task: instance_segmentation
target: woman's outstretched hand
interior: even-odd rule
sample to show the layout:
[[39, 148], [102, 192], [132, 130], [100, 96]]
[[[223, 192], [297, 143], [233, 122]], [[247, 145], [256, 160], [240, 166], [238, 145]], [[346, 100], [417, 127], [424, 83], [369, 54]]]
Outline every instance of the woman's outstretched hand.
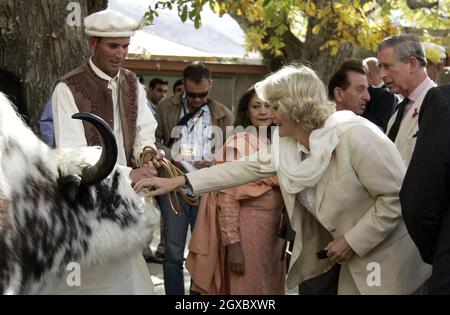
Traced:
[[153, 197], [166, 194], [172, 191], [185, 185], [185, 178], [182, 176], [171, 178], [164, 178], [156, 177], [146, 178], [142, 179], [135, 184], [133, 188], [138, 193], [145, 188], [149, 189], [154, 188], [154, 190], [150, 191], [148, 194], [149, 197]]

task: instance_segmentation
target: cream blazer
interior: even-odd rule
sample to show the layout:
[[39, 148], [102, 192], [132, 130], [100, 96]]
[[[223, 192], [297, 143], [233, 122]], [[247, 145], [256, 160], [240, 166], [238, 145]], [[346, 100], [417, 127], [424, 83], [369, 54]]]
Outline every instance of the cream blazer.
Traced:
[[[288, 288], [293, 288], [301, 282], [321, 274], [331, 268], [331, 263], [328, 259], [318, 260], [315, 253], [325, 248], [330, 241], [343, 235], [356, 254], [346, 263], [361, 294], [410, 294], [420, 287], [431, 275], [431, 266], [423, 263], [417, 250], [407, 231], [401, 215], [399, 192], [406, 169], [401, 157], [393, 143], [385, 136], [362, 126], [355, 126], [343, 133], [333, 155], [331, 162], [315, 188], [316, 202], [315, 217], [299, 203], [295, 194], [290, 194], [281, 187], [282, 194], [296, 235], [287, 281]], [[272, 175], [282, 176], [269, 162], [251, 161], [227, 163], [187, 175], [195, 193], [199, 194], [240, 185]], [[380, 272], [380, 286], [374, 286], [369, 280], [373, 266], [376, 262]]]
[[[402, 121], [396, 138], [395, 143], [399, 151], [406, 166], [408, 166], [410, 162], [415, 146], [417, 138], [417, 133], [419, 128], [418, 123], [419, 114], [423, 100], [429, 89], [436, 86], [434, 82], [430, 80], [426, 87], [416, 100], [410, 107], [408, 111], [405, 115]], [[387, 134], [388, 134], [397, 116], [397, 112], [395, 112], [390, 119], [388, 123], [387, 130]]]

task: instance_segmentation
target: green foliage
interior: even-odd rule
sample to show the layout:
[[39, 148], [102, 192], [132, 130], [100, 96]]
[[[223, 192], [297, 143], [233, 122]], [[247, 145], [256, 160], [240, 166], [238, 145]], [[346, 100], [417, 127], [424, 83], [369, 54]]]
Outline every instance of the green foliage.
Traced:
[[[425, 40], [429, 40], [449, 46], [450, 40], [449, 32], [444, 32], [442, 37], [424, 29], [441, 30], [450, 30], [450, 0], [437, 0], [438, 5], [431, 8], [410, 8], [406, 1], [388, 0], [384, 1], [370, 0], [311, 1], [281, 0], [274, 1], [266, 0], [167, 0], [158, 2], [150, 7], [147, 13], [147, 20], [151, 23], [159, 10], [172, 7], [177, 8], [178, 14], [183, 22], [190, 20], [194, 22], [196, 28], [201, 27], [201, 14], [205, 5], [209, 5], [212, 10], [221, 16], [227, 13], [234, 17], [245, 21], [246, 41], [246, 50], [253, 50], [268, 51], [275, 57], [283, 55], [283, 35], [289, 31], [303, 41], [307, 40], [307, 29], [309, 25], [314, 36], [321, 36], [328, 40], [322, 45], [321, 50], [329, 49], [332, 55], [336, 55], [343, 44], [350, 43], [355, 44], [372, 51], [376, 50], [378, 42], [387, 36], [397, 34], [406, 26], [419, 29], [419, 34]], [[437, 2], [424, 0], [420, 3]]]

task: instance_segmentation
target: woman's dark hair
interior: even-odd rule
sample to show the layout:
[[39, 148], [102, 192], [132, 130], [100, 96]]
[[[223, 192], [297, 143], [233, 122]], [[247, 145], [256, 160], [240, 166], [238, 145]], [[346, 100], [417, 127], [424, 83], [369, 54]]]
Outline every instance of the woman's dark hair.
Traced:
[[236, 116], [234, 124], [235, 127], [240, 126], [244, 127], [242, 128], [246, 128], [251, 125], [252, 125], [248, 117], [248, 112], [249, 104], [251, 100], [255, 95], [256, 97], [256, 92], [254, 87], [251, 87], [240, 99], [236, 112]]
[[[244, 129], [252, 125], [248, 117], [248, 111], [250, 102], [253, 97], [258, 95], [253, 85], [249, 90], [248, 89], [240, 99], [236, 112], [235, 118], [234, 127], [243, 127]], [[275, 125], [268, 126], [269, 131], [267, 135], [270, 142]]]

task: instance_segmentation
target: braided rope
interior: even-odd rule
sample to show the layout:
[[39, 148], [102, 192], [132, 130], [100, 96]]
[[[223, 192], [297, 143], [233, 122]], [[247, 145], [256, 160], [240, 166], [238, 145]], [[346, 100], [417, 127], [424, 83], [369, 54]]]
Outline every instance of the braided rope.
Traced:
[[[179, 188], [165, 195], [168, 199], [170, 208], [177, 216], [181, 213], [176, 209], [180, 209], [179, 197], [181, 196], [187, 204], [194, 206], [199, 204], [199, 196], [190, 196], [182, 192], [183, 191]], [[160, 161], [161, 167], [158, 171], [158, 176], [168, 178], [174, 178], [178, 176], [184, 176], [184, 173], [177, 167], [168, 160], [164, 158]], [[145, 147], [140, 157], [141, 165], [149, 163], [157, 156], [157, 151], [152, 147]], [[173, 201], [175, 199], [175, 207]]]

